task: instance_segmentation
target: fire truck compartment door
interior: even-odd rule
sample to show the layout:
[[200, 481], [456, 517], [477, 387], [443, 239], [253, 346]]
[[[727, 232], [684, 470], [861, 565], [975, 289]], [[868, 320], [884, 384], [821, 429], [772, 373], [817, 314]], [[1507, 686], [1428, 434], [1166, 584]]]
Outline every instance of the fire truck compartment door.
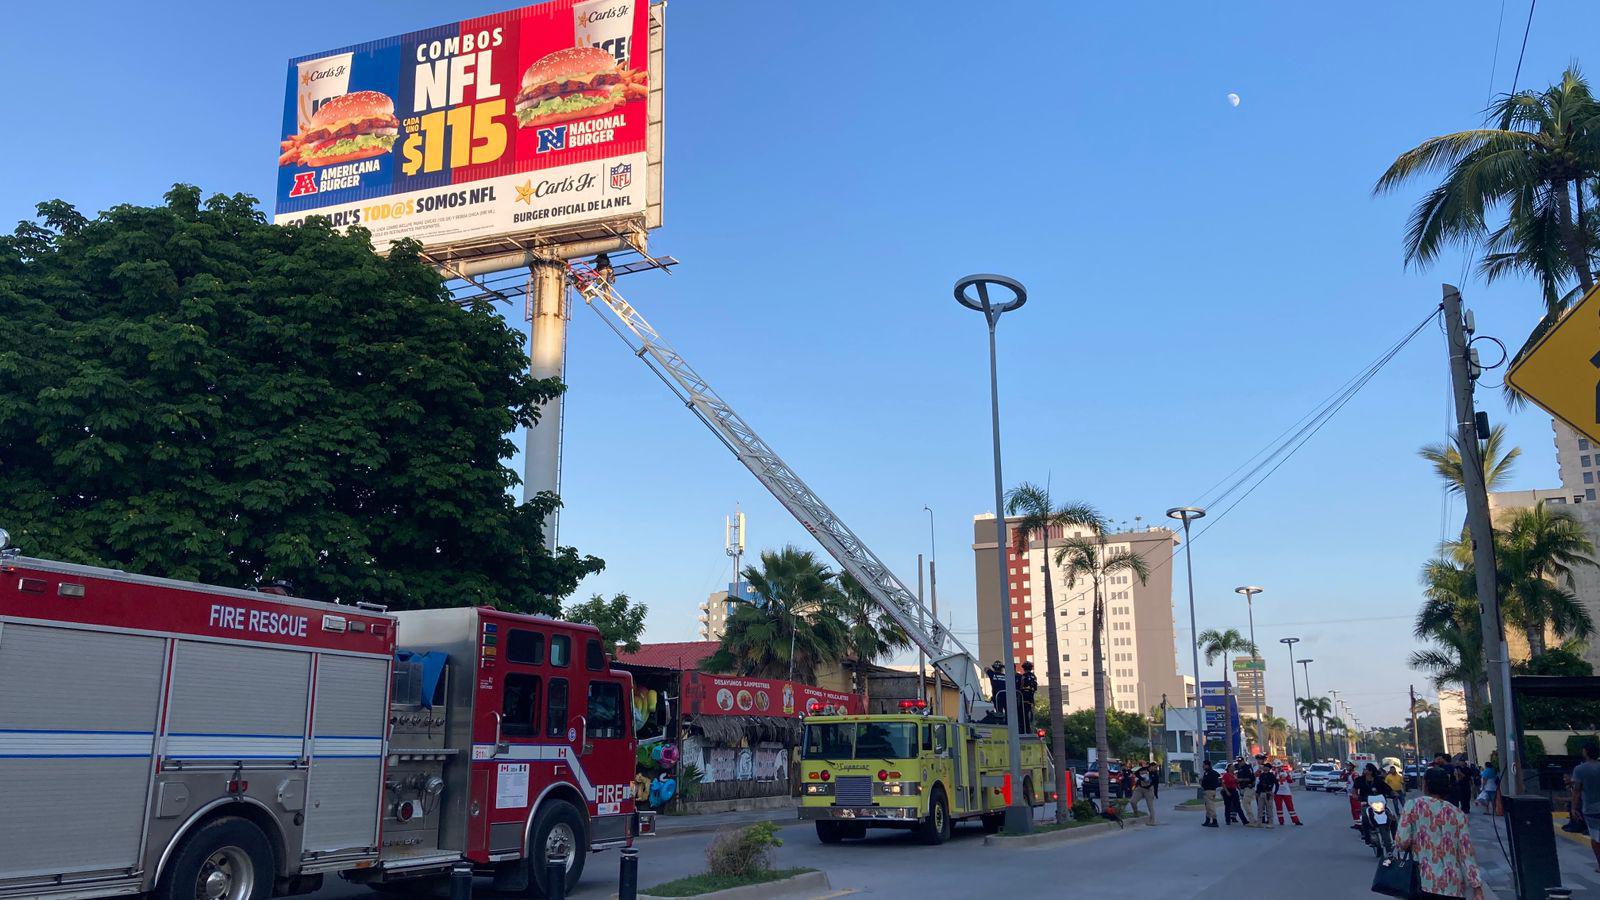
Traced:
[[322, 655], [317, 668], [312, 749], [303, 850], [320, 852], [377, 846], [378, 806], [380, 801], [383, 742], [388, 713], [389, 665], [388, 660]]
[[142, 833], [167, 643], [161, 638], [7, 623], [0, 625], [0, 802], [0, 882], [17, 877], [136, 868]]

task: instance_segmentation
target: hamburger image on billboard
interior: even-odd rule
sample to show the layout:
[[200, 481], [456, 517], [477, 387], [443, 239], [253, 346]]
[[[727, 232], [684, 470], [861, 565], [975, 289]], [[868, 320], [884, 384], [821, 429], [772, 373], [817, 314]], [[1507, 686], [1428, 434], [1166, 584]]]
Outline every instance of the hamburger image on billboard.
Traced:
[[323, 101], [307, 121], [304, 130], [284, 141], [279, 166], [294, 165], [316, 167], [379, 156], [390, 152], [399, 135], [399, 123], [392, 98], [377, 91], [355, 91]]
[[515, 100], [515, 113], [520, 128], [540, 127], [575, 119], [604, 114], [631, 100], [644, 97], [647, 89], [645, 73], [631, 70], [620, 65], [611, 53], [598, 47], [574, 47], [555, 51], [534, 62], [524, 73], [520, 90]]

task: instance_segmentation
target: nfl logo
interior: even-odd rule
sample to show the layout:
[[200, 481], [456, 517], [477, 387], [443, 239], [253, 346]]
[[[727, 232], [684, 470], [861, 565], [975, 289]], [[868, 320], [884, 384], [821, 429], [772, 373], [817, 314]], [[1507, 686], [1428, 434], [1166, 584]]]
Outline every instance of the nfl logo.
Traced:
[[631, 183], [631, 164], [619, 164], [609, 168], [609, 179], [610, 187], [615, 190], [621, 190], [627, 188]]

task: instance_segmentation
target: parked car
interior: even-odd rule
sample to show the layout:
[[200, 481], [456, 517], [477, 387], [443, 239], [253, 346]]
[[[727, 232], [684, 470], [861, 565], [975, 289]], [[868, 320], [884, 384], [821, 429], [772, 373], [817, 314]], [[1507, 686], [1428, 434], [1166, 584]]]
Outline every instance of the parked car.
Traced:
[[1338, 769], [1331, 764], [1325, 763], [1314, 763], [1305, 769], [1304, 782], [1304, 787], [1309, 790], [1326, 790], [1329, 779], [1337, 777]]
[[1406, 789], [1410, 790], [1418, 788], [1418, 780], [1421, 776], [1422, 768], [1414, 764], [1406, 765], [1403, 769], [1404, 782]]
[[1346, 793], [1349, 789], [1349, 776], [1344, 770], [1340, 769], [1331, 777], [1326, 782], [1324, 786], [1324, 790], [1331, 793]]

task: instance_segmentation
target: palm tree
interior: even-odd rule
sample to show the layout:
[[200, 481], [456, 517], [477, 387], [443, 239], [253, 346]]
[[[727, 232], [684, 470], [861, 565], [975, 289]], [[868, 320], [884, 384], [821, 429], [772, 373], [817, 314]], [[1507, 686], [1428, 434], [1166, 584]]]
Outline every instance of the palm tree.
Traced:
[[[1513, 446], [1502, 453], [1501, 449], [1505, 442], [1505, 425], [1495, 425], [1487, 439], [1479, 441], [1479, 458], [1482, 462], [1484, 483], [1488, 491], [1497, 490], [1509, 477], [1511, 468], [1521, 453], [1520, 448]], [[1421, 457], [1433, 464], [1436, 473], [1445, 483], [1447, 490], [1459, 495], [1465, 491], [1464, 474], [1458, 439], [1453, 436], [1449, 442], [1425, 445], [1418, 452]]]
[[1145, 585], [1150, 570], [1142, 557], [1126, 550], [1106, 551], [1103, 530], [1092, 536], [1076, 536], [1067, 540], [1056, 556], [1056, 562], [1065, 567], [1068, 587], [1074, 587], [1080, 579], [1088, 578], [1093, 584], [1092, 644], [1093, 687], [1095, 702], [1095, 735], [1098, 759], [1098, 779], [1101, 808], [1107, 808], [1109, 780], [1109, 750], [1105, 669], [1102, 643], [1105, 615], [1102, 587], [1106, 576], [1127, 571]]
[[854, 577], [842, 576], [837, 579], [837, 588], [824, 601], [823, 614], [837, 620], [844, 628], [844, 651], [856, 674], [858, 688], [866, 700], [868, 680], [860, 674], [867, 665], [912, 646], [910, 636], [891, 619]]
[[1223, 662], [1222, 669], [1225, 694], [1232, 693], [1228, 679], [1229, 665], [1229, 657], [1249, 653], [1253, 659], [1258, 653], [1257, 647], [1240, 633], [1237, 629], [1230, 628], [1225, 631], [1210, 629], [1200, 633], [1197, 639], [1199, 647], [1207, 665], [1213, 664], [1220, 655]]
[[1348, 756], [1350, 752], [1349, 736], [1347, 727], [1344, 721], [1336, 716], [1330, 716], [1323, 719], [1324, 735], [1326, 739], [1326, 729], [1332, 727], [1340, 736], [1340, 742], [1343, 749], [1342, 756]]
[[760, 677], [814, 680], [818, 665], [840, 660], [845, 652], [846, 630], [841, 620], [828, 613], [828, 604], [837, 592], [833, 573], [814, 554], [788, 545], [779, 551], [762, 551], [758, 566], [747, 566], [742, 576], [757, 596], [756, 603], [740, 604], [727, 623], [720, 649], [706, 663], [713, 670]]
[[[1068, 503], [1058, 507], [1053, 504], [1048, 489], [1024, 482], [1007, 492], [1006, 514], [1021, 517], [1017, 525], [1019, 552], [1024, 552], [1036, 533], [1041, 537], [1046, 569], [1044, 581], [1045, 598], [1044, 612], [1047, 659], [1046, 673], [1052, 746], [1058, 748], [1056, 756], [1056, 784], [1065, 784], [1068, 776], [1065, 748], [1065, 722], [1060, 653], [1050, 554], [1050, 533], [1052, 528], [1086, 527], [1096, 535], [1104, 531], [1105, 524], [1099, 512], [1086, 504]], [[1057, 804], [1056, 817], [1058, 824], [1070, 821], [1071, 810], [1064, 804]]]
[[1266, 718], [1265, 723], [1269, 744], [1286, 749], [1289, 735], [1289, 726], [1287, 720], [1281, 716], [1273, 715]]
[[1436, 558], [1425, 565], [1421, 576], [1425, 598], [1414, 625], [1414, 636], [1421, 640], [1430, 641], [1436, 646], [1413, 652], [1409, 660], [1412, 667], [1429, 672], [1436, 687], [1456, 682], [1461, 684], [1469, 716], [1476, 717], [1487, 698], [1486, 671], [1483, 664], [1481, 632], [1475, 575], [1471, 563], [1445, 558]]
[[1330, 699], [1326, 697], [1319, 697], [1315, 698], [1308, 698], [1308, 717], [1315, 718], [1319, 724], [1319, 730], [1322, 738], [1324, 750], [1331, 755], [1332, 747], [1327, 738], [1327, 726], [1332, 719], [1333, 705]]
[[1506, 583], [1506, 617], [1525, 632], [1531, 657], [1544, 652], [1546, 627], [1565, 639], [1586, 639], [1595, 631], [1589, 612], [1573, 593], [1573, 569], [1578, 566], [1596, 567], [1593, 543], [1569, 512], [1540, 505], [1517, 510], [1503, 532], [1496, 532], [1497, 564]]
[[1297, 709], [1302, 719], [1305, 723], [1309, 747], [1310, 759], [1314, 761], [1319, 758], [1316, 741], [1316, 729], [1315, 720], [1319, 713], [1319, 708], [1314, 698], [1305, 697], [1297, 699]]
[[[1584, 182], [1600, 174], [1600, 109], [1576, 66], [1567, 69], [1559, 82], [1540, 93], [1525, 91], [1499, 97], [1487, 111], [1488, 127], [1434, 137], [1399, 156], [1377, 182], [1374, 193], [1387, 192], [1424, 173], [1445, 169], [1445, 179], [1417, 204], [1410, 219], [1405, 244], [1406, 263], [1429, 264], [1446, 244], [1486, 245], [1502, 254], [1498, 265], [1482, 267], [1486, 277], [1520, 269], [1535, 275], [1544, 287], [1547, 315], [1559, 312], [1560, 284], [1575, 275], [1583, 290], [1593, 287], [1592, 260], [1595, 247], [1585, 226]], [[1492, 211], [1504, 208], [1506, 221], [1490, 232], [1487, 221]]]

